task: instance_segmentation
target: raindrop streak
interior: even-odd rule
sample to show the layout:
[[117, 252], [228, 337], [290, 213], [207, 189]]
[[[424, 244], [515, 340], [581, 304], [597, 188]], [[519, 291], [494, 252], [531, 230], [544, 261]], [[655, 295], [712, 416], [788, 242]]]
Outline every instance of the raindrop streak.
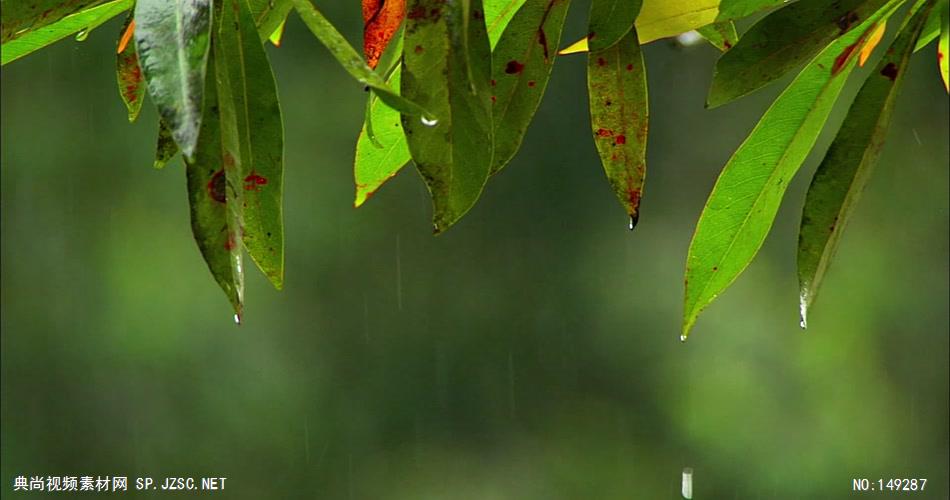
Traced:
[[693, 468], [685, 467], [682, 472], [682, 480], [681, 493], [683, 498], [688, 500], [692, 499], [693, 491]]
[[421, 123], [426, 126], [430, 127], [434, 127], [438, 124], [438, 120], [434, 118], [427, 118], [426, 116], [422, 116], [421, 119]]
[[400, 237], [397, 233], [396, 238], [396, 271], [397, 299], [397, 306], [398, 310], [402, 311], [402, 288], [401, 265]]
[[84, 28], [77, 33], [75, 37], [75, 40], [79, 42], [85, 41], [87, 38], [89, 33], [89, 29], [88, 28]]
[[920, 138], [916, 129], [914, 128], [912, 128], [912, 132], [914, 137], [916, 141], [919, 146], [922, 146], [922, 142]]

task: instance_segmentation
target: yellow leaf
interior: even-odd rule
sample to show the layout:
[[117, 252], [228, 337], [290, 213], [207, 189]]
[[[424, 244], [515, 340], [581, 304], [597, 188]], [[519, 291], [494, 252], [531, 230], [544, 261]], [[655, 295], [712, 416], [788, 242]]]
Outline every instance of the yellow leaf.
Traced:
[[862, 48], [859, 55], [859, 66], [863, 66], [881, 40], [886, 30], [886, 21], [882, 21], [874, 30], [867, 41]]
[[583, 53], [588, 51], [588, 40], [586, 36], [576, 42], [558, 52], [558, 55], [565, 55], [577, 53]]

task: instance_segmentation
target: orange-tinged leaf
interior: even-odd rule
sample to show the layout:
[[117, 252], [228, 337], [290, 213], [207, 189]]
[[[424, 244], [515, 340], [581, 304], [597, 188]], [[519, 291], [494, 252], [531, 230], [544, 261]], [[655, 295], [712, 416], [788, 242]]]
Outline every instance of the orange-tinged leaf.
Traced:
[[881, 40], [886, 30], [886, 21], [881, 23], [880, 23], [871, 35], [859, 54], [859, 66], [863, 66]]
[[405, 15], [405, 0], [362, 0], [362, 11], [364, 23], [364, 54], [370, 67], [375, 68], [383, 52], [400, 26]]
[[281, 22], [277, 28], [268, 38], [272, 45], [279, 48], [281, 45], [286, 22], [286, 19]]
[[124, 52], [126, 47], [131, 39], [134, 32], [135, 24], [134, 18], [129, 23], [127, 27], [121, 36], [119, 42], [117, 49], [117, 53], [120, 54]]

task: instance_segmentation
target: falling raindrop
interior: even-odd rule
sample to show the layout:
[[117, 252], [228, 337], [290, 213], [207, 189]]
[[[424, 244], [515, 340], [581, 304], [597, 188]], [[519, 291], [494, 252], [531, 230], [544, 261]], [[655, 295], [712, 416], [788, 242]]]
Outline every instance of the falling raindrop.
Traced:
[[77, 33], [75, 37], [75, 40], [81, 42], [86, 40], [88, 36], [89, 32], [89, 28], [84, 28]]
[[421, 123], [426, 126], [430, 127], [434, 127], [438, 124], [438, 120], [435, 118], [429, 118], [423, 115], [422, 117], [421, 115]]
[[681, 491], [683, 499], [691, 500], [693, 493], [693, 469], [689, 467], [685, 467], [682, 472], [682, 482]]
[[241, 318], [240, 314], [236, 313], [235, 312], [233, 319], [234, 317], [234, 320], [235, 324], [240, 325], [241, 323]]

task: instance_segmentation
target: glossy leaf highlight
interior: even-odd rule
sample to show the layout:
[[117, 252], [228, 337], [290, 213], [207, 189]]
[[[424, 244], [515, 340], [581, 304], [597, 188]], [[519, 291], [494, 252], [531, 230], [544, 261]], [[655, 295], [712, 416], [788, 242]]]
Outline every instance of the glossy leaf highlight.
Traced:
[[140, 65], [146, 80], [149, 93], [163, 120], [170, 127], [173, 137], [187, 158], [194, 154], [202, 119], [202, 106], [207, 62], [210, 44], [211, 14], [211, 2], [207, 0], [137, 0], [135, 7], [136, 27], [134, 37]]
[[55, 23], [69, 16], [87, 11], [106, 2], [103, 0], [8, 0], [3, 2], [0, 11], [0, 40], [5, 45], [10, 41], [27, 35], [35, 31]]

